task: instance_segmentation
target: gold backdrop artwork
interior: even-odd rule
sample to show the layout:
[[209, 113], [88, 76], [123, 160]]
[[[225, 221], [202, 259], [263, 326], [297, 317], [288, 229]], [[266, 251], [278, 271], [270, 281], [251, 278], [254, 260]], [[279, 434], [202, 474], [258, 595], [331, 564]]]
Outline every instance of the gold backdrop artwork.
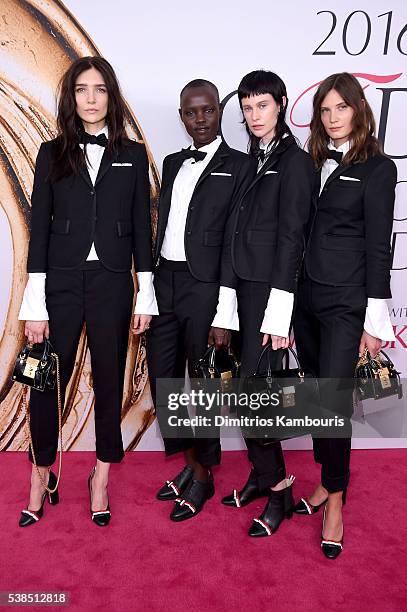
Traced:
[[[2, 284], [9, 283], [8, 305], [0, 338], [0, 450], [24, 450], [28, 448], [21, 399], [21, 386], [11, 383], [10, 377], [16, 355], [24, 341], [23, 323], [18, 321], [18, 314], [27, 278], [26, 263], [29, 233], [30, 201], [36, 155], [42, 141], [51, 139], [56, 136], [55, 105], [55, 93], [59, 80], [72, 61], [81, 56], [99, 55], [98, 50], [84, 30], [61, 2], [49, 0], [1, 0], [0, 7], [0, 205], [8, 224], [12, 249], [12, 270], [9, 279], [2, 279]], [[67, 390], [63, 419], [64, 449], [89, 450], [94, 448], [93, 396], [89, 354], [84, 330], [78, 348], [74, 373]], [[154, 418], [147, 374], [145, 345], [143, 340], [134, 339], [130, 334], [126, 369], [122, 417], [122, 427], [125, 450], [133, 450]], [[152, 195], [153, 226], [156, 220], [156, 204], [159, 184], [157, 170], [146, 142], [149, 159]], [[138, 141], [144, 141], [143, 133], [133, 113], [128, 107], [128, 135]], [[5, 244], [3, 240], [2, 249], [4, 255]]]

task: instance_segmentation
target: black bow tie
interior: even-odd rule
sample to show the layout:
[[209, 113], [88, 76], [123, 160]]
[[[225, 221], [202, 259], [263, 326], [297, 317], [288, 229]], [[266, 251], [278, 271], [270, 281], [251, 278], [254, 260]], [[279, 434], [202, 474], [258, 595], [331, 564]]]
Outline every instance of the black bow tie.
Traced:
[[327, 159], [332, 159], [336, 161], [339, 165], [341, 163], [343, 155], [343, 153], [336, 150], [328, 149]]
[[108, 143], [108, 139], [104, 133], [102, 133], [97, 136], [92, 134], [88, 134], [87, 132], [82, 132], [80, 135], [80, 143], [85, 145], [88, 144], [96, 144], [103, 147], [106, 147]]
[[180, 153], [180, 156], [185, 160], [192, 158], [196, 161], [201, 161], [206, 157], [207, 153], [197, 150], [192, 150], [188, 148], [189, 149], [182, 149]]

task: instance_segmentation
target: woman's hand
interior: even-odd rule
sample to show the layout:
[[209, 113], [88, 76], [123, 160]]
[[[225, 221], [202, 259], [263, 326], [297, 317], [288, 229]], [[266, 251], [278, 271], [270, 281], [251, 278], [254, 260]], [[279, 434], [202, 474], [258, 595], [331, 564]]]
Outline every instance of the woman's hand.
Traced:
[[372, 358], [375, 358], [377, 354], [380, 350], [382, 345], [382, 341], [378, 338], [371, 335], [368, 332], [364, 331], [363, 332], [360, 343], [359, 350], [359, 356], [363, 356], [363, 354], [366, 347]]
[[26, 321], [25, 326], [25, 334], [29, 343], [41, 343], [44, 341], [44, 337], [49, 339], [49, 325], [48, 321]]
[[135, 314], [133, 317], [133, 321], [132, 334], [139, 335], [147, 330], [153, 317], [151, 315]]
[[281, 348], [285, 349], [289, 347], [289, 337], [284, 337], [275, 335], [265, 334], [263, 336], [262, 346], [264, 346], [269, 342], [270, 338], [272, 343], [272, 348], [273, 350], [277, 350]]
[[230, 346], [231, 338], [231, 332], [227, 329], [215, 327], [211, 327], [208, 338], [208, 345], [215, 345], [218, 350], [223, 347], [227, 348]]

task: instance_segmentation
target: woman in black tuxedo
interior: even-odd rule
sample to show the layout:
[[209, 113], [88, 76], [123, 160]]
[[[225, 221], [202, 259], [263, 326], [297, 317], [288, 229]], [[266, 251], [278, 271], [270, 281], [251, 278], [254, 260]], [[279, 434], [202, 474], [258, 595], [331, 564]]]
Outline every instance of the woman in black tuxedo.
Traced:
[[[259, 70], [246, 75], [239, 85], [238, 96], [247, 130], [250, 137], [249, 154], [258, 160], [257, 174], [241, 200], [230, 230], [231, 242], [224, 256], [230, 260], [229, 273], [223, 276], [222, 284], [236, 290], [242, 345], [241, 364], [241, 377], [253, 374], [263, 347], [271, 340], [273, 349], [287, 348], [297, 278], [303, 252], [305, 226], [309, 215], [314, 173], [310, 156], [300, 148], [286, 123], [287, 94], [285, 85], [279, 76], [269, 71]], [[262, 440], [249, 437], [245, 439], [253, 469], [244, 488], [221, 500], [225, 505], [240, 507], [261, 496], [268, 498], [264, 511], [253, 523], [248, 534], [254, 537], [267, 536], [275, 532], [284, 518], [291, 515], [293, 504], [292, 487], [293, 477], [287, 478], [282, 450], [280, 442], [264, 445]], [[281, 350], [273, 354], [273, 368], [281, 368]], [[223, 321], [223, 327], [228, 328], [228, 321]]]
[[[57, 138], [41, 145], [36, 164], [32, 197], [31, 230], [27, 267], [29, 275], [19, 318], [26, 321], [25, 332], [29, 342], [39, 343], [48, 336], [60, 360], [62, 396], [72, 375], [81, 331], [84, 323], [91, 356], [93, 385], [95, 396], [96, 465], [89, 478], [91, 520], [101, 527], [109, 524], [110, 516], [107, 488], [110, 463], [121, 461], [124, 455], [120, 426], [124, 373], [134, 290], [131, 272], [133, 257], [139, 283], [134, 320], [134, 333], [142, 333], [148, 326], [152, 315], [157, 313], [152, 282], [152, 266], [148, 163], [145, 146], [126, 139], [124, 122], [126, 109], [114, 71], [107, 61], [99, 57], [85, 57], [74, 62], [62, 78], [59, 99], [57, 120], [59, 131]], [[56, 477], [51, 470], [57, 451], [58, 433], [56, 391], [40, 393], [32, 390], [30, 402], [30, 423], [34, 450], [41, 478], [32, 466], [30, 505], [22, 512], [19, 525], [23, 527], [33, 524], [41, 518], [47, 493], [43, 484], [55, 489]], [[58, 491], [48, 496], [50, 503], [58, 503]]]
[[300, 514], [312, 514], [325, 504], [321, 549], [328, 558], [336, 558], [343, 549], [342, 505], [348, 485], [351, 443], [349, 418], [352, 413], [352, 381], [358, 358], [366, 348], [375, 357], [383, 340], [395, 340], [385, 300], [391, 297], [390, 286], [391, 253], [390, 244], [397, 173], [395, 164], [381, 152], [380, 144], [374, 135], [375, 125], [373, 114], [358, 80], [349, 73], [333, 74], [321, 83], [314, 97], [309, 150], [318, 171], [315, 205], [311, 217], [302, 278], [299, 285], [298, 298], [294, 321], [294, 333], [302, 367], [320, 377], [323, 408], [346, 417], [347, 429], [336, 437], [313, 438], [315, 460], [321, 464], [321, 482], [308, 498], [302, 498], [294, 510]]

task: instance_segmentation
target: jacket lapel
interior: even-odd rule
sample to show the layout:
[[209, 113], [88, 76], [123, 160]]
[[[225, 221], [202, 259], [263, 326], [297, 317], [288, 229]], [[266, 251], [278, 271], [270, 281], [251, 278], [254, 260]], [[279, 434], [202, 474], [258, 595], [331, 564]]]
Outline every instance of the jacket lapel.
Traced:
[[282, 140], [275, 150], [271, 153], [269, 157], [258, 172], [252, 182], [248, 187], [246, 191], [243, 195], [244, 196], [259, 182], [266, 172], [272, 169], [276, 166], [278, 162], [280, 157], [285, 150], [295, 142], [294, 137], [288, 136]]
[[174, 181], [185, 159], [182, 155], [177, 155], [171, 160], [171, 164], [168, 169], [166, 179], [165, 185], [162, 186], [159, 202], [158, 213], [157, 244], [157, 245], [161, 246], [161, 241], [164, 237], [164, 234], [167, 223], [170, 208], [171, 204], [172, 192]]
[[219, 147], [213, 156], [209, 163], [203, 171], [198, 180], [191, 198], [191, 201], [198, 186], [216, 169], [220, 167], [224, 162], [224, 158], [229, 156], [228, 149], [227, 145], [222, 141]]
[[95, 182], [95, 186], [101, 181], [104, 176], [111, 166], [112, 163], [117, 159], [118, 155], [118, 151], [117, 151], [111, 155], [109, 153], [107, 147], [106, 147], [102, 157], [97, 176]]

